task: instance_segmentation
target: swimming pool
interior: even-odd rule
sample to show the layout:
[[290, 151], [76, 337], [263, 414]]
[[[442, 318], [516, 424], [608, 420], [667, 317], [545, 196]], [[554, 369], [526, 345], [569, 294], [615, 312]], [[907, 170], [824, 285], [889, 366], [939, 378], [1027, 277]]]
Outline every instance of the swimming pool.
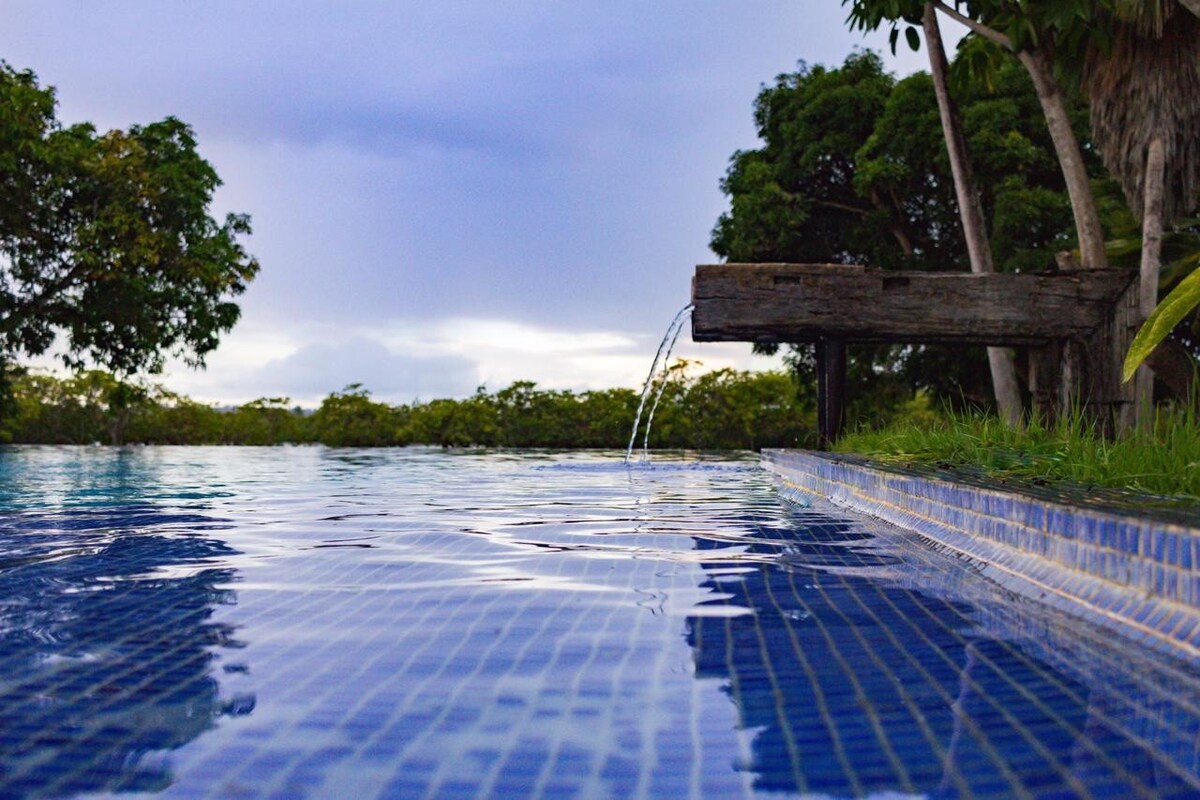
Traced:
[[128, 793], [183, 797], [737, 797], [767, 793], [817, 796], [1200, 797], [1200, 669], [1010, 593], [978, 574], [978, 564], [940, 552], [887, 525], [781, 502], [754, 458], [660, 461], [626, 470], [616, 454], [496, 453], [305, 448], [28, 448], [0, 449], [0, 797]]

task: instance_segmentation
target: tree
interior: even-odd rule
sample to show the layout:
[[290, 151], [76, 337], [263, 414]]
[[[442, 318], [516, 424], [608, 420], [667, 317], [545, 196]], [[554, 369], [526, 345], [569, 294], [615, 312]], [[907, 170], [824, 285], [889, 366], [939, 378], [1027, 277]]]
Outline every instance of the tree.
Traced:
[[389, 446], [397, 444], [400, 425], [396, 411], [385, 404], [370, 400], [370, 392], [356, 382], [327, 396], [311, 418], [311, 425], [316, 440], [330, 447], [360, 447]]
[[[948, 65], [934, 8], [928, 2], [923, 9], [922, 22], [943, 132], [949, 157], [971, 270], [976, 273], [991, 273], [995, 271], [980, 198], [974, 180], [958, 110], [949, 92]], [[1006, 348], [989, 347], [987, 351], [996, 403], [1001, 418], [1010, 425], [1017, 425], [1021, 419], [1022, 403], [1011, 353]]]
[[[1013, 54], [1030, 75], [1059, 160], [1070, 199], [1084, 268], [1102, 268], [1107, 265], [1103, 232], [1083, 152], [1073, 129], [1068, 101], [1055, 73], [1056, 57], [1061, 45], [1078, 44], [1082, 21], [1086, 23], [1087, 7], [1094, 0], [1079, 0], [1075, 3], [1030, 3], [1013, 0], [973, 0], [970, 4], [955, 0], [955, 7], [936, 0], [928, 5], [964, 24], [975, 34]], [[892, 25], [893, 46], [902, 21], [910, 24], [910, 41], [916, 36], [914, 25], [920, 25], [926, 4], [925, 0], [842, 0], [851, 6], [849, 21], [854, 28], [873, 31], [885, 23]], [[958, 8], [965, 5], [968, 13], [961, 13]]]
[[731, 211], [721, 216], [712, 234], [711, 247], [719, 255], [735, 261], [781, 260], [798, 262], [869, 263], [879, 266], [910, 266], [930, 254], [926, 242], [913, 240], [916, 233], [909, 196], [857, 183], [856, 154], [868, 140], [894, 86], [894, 80], [884, 72], [878, 56], [870, 52], [853, 53], [839, 69], [801, 64], [797, 72], [778, 76], [773, 86], [764, 87], [754, 102], [754, 120], [765, 147], [735, 153], [720, 188], [731, 200]]
[[[777, 75], [774, 84], [763, 87], [754, 102], [754, 118], [763, 147], [734, 153], [720, 188], [730, 199], [730, 210], [718, 219], [709, 245], [718, 256], [733, 262], [765, 261], [864, 264], [882, 268], [945, 269], [954, 265], [957, 255], [941, 233], [952, 224], [944, 186], [928, 179], [927, 123], [937, 124], [931, 91], [926, 104], [922, 87], [911, 84], [898, 87], [876, 54], [868, 51], [852, 53], [839, 68], [801, 64], [795, 73]], [[850, 356], [850, 382], [863, 394], [887, 396], [881, 385], [895, 379], [895, 348], [855, 345]], [[916, 104], [933, 111], [933, 117], [906, 116], [901, 106]], [[814, 375], [804, 351], [792, 360], [808, 379]], [[949, 386], [965, 376], [962, 367], [952, 370], [947, 395], [960, 394]], [[965, 371], [976, 372], [977, 364], [969, 363]]]
[[[976, 35], [1012, 53], [1028, 72], [1034, 82], [1070, 194], [1083, 267], [1096, 269], [1106, 265], [1102, 227], [1079, 144], [1073, 135], [1059, 77], [1080, 78], [1089, 97], [1097, 142], [1107, 164], [1120, 179], [1130, 203], [1144, 222], [1140, 305], [1146, 314], [1157, 299], [1158, 265], [1166, 173], [1181, 191], [1173, 195], [1179, 208], [1194, 206], [1200, 175], [1200, 69], [1196, 55], [1200, 40], [1196, 1], [1185, 0], [1186, 14], [1174, 0], [1069, 0], [1053, 3], [1030, 3], [1013, 0], [955, 0], [953, 8], [940, 0], [928, 4], [965, 25]], [[871, 30], [889, 21], [894, 42], [901, 19], [912, 23], [921, 9], [919, 0], [843, 0], [852, 4], [850, 19], [853, 26]], [[1144, 372], [1139, 391], [1132, 398], [1136, 410], [1149, 402], [1149, 375]], [[1122, 413], [1118, 425], [1126, 426], [1130, 419]], [[1174, 161], [1167, 166], [1168, 144]]]
[[[1139, 307], [1143, 317], [1149, 317], [1157, 304], [1164, 224], [1190, 213], [1200, 198], [1200, 56], [1200, 19], [1169, 0], [1154, 0], [1138, 3], [1119, 3], [1105, 16], [1112, 31], [1111, 41], [1089, 42], [1081, 80], [1089, 97], [1094, 138], [1106, 165], [1119, 181], [1131, 210], [1142, 222]], [[1153, 377], [1145, 368], [1139, 371], [1137, 390], [1143, 417], [1150, 402]]]
[[[763, 144], [760, 149], [735, 152], [722, 186], [731, 204], [714, 229], [710, 247], [728, 261], [806, 261], [923, 270], [965, 270], [969, 267], [934, 84], [929, 74], [918, 73], [898, 81], [885, 73], [879, 57], [869, 52], [852, 54], [840, 68], [805, 67], [762, 88], [755, 105], [755, 118]], [[1071, 209], [1045, 127], [1037, 117], [1038, 103], [1029, 78], [1017, 63], [1002, 63], [991, 77], [991, 86], [978, 81], [957, 90], [964, 135], [973, 154], [983, 215], [997, 271], [1054, 269], [1054, 252], [1071, 245]], [[855, 346], [851, 353], [849, 383], [857, 388], [850, 396], [890, 393], [889, 383], [899, 377], [947, 402], [989, 405], [992, 391], [982, 348], [964, 351], [938, 347], [899, 348]], [[1086, 132], [1086, 110], [1074, 96], [1069, 107], [1073, 125]], [[1086, 162], [1091, 176], [1104, 175], [1094, 156]]]
[[0, 362], [42, 354], [58, 346], [66, 366], [100, 365], [119, 375], [160, 371], [168, 353], [199, 367], [240, 315], [232, 298], [242, 293], [260, 268], [237, 240], [251, 231], [248, 217], [232, 213], [219, 223], [207, 213], [219, 179], [211, 165], [197, 154], [195, 137], [188, 126], [175, 118], [100, 134], [88, 123], [64, 127], [56, 120], [54, 90], [40, 87], [34, 74], [0, 63], [0, 187], [5, 201], [0, 209]]
[[264, 397], [256, 399], [222, 415], [223, 419], [222, 442], [250, 445], [273, 445], [285, 442], [295, 442], [304, 440], [303, 426], [304, 418], [291, 407], [291, 400], [287, 397]]

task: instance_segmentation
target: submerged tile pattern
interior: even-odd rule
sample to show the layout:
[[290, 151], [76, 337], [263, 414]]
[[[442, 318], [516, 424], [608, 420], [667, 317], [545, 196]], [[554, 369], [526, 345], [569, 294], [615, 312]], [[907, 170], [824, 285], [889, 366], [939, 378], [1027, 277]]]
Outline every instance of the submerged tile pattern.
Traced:
[[904, 531], [830, 507], [804, 508], [779, 501], [755, 463], [669, 463], [626, 470], [616, 457], [388, 452], [305, 450], [0, 451], [0, 797], [103, 795], [131, 790], [183, 798], [658, 797], [845, 796], [1173, 798], [1200, 797], [1200, 672], [1195, 661], [1134, 648], [1128, 640], [1022, 596], [980, 574], [980, 562], [927, 546]]
[[766, 451], [763, 462], [777, 475], [785, 493], [814, 494], [927, 536], [942, 545], [982, 560], [993, 578], [1019, 591], [1030, 592], [1101, 622], [1126, 627], [1135, 638], [1152, 645], [1181, 647], [1193, 655], [1200, 654], [1200, 529], [1133, 514], [1060, 503], [1003, 490], [984, 488], [876, 467], [855, 459], [807, 451]]

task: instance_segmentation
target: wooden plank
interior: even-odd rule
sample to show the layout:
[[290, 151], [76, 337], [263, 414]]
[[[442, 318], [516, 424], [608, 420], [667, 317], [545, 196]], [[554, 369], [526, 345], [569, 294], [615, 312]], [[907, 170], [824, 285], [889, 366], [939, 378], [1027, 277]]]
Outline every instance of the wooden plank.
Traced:
[[856, 266], [796, 264], [723, 264], [697, 266], [693, 283], [692, 333], [694, 341], [806, 342], [829, 336], [855, 342], [936, 343], [1037, 346], [1056, 340], [1085, 338], [1109, 320], [1115, 302], [1137, 274], [1128, 270], [1094, 270], [1039, 274], [987, 274], [883, 271]]

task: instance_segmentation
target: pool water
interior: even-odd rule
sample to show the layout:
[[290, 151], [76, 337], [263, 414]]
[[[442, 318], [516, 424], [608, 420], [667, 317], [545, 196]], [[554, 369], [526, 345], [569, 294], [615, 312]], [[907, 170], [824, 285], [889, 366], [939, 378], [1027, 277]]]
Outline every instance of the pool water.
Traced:
[[878, 522], [782, 502], [754, 457], [659, 461], [626, 469], [617, 454], [481, 453], [412, 449], [360, 451], [307, 448], [7, 448], [0, 451], [0, 797], [140, 796], [211, 797], [825, 797], [1200, 797], [1200, 664], [1158, 653], [1001, 589], [978, 573], [979, 567]]

